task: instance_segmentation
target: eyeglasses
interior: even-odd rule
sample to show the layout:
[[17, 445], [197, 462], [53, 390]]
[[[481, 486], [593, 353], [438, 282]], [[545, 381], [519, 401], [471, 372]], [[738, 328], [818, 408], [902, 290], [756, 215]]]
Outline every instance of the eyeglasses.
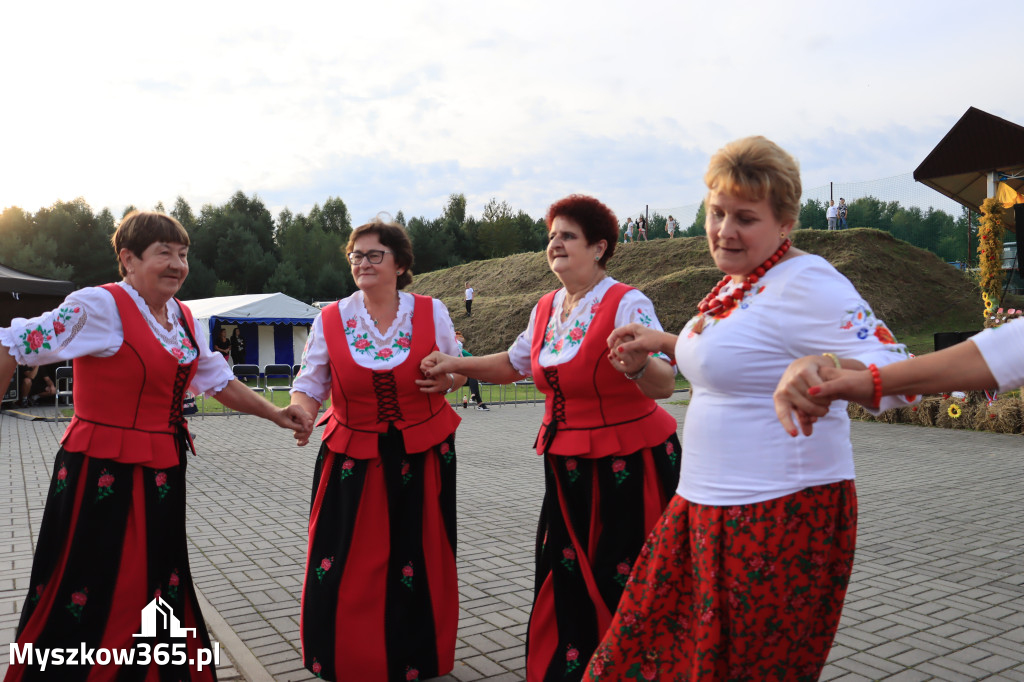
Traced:
[[380, 264], [383, 260], [385, 254], [389, 253], [393, 254], [394, 252], [390, 250], [370, 250], [364, 253], [359, 251], [354, 251], [347, 254], [348, 261], [353, 265], [358, 265], [363, 261], [364, 257], [372, 264]]

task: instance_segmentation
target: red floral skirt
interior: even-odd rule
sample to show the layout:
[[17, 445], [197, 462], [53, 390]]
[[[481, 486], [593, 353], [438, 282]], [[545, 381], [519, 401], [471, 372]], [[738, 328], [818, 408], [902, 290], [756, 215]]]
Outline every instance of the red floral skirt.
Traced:
[[[180, 680], [215, 681], [215, 668], [207, 666], [200, 672], [196, 665], [176, 664], [177, 651], [169, 664], [138, 664], [144, 658], [140, 644], [149, 645], [149, 659], [160, 644], [170, 651], [184, 643], [188, 659], [197, 661], [198, 649], [212, 646], [199, 608], [189, 568], [185, 522], [185, 457], [179, 466], [158, 469], [61, 451], [57, 453], [33, 561], [29, 590], [18, 627], [17, 643], [22, 649], [30, 642], [35, 650], [84, 649], [94, 651], [93, 663], [59, 666], [11, 665], [4, 680], [10, 682], [35, 679], [91, 682], [99, 680], [176, 682]], [[143, 609], [158, 596], [185, 628], [192, 630], [186, 639], [172, 638], [165, 630], [153, 638], [141, 637]], [[98, 650], [135, 650], [133, 666], [105, 662]]]
[[526, 653], [526, 675], [528, 682], [579, 682], [587, 662], [608, 627], [634, 563], [650, 531], [659, 520], [678, 483], [681, 448], [674, 432], [665, 443], [626, 454], [595, 458], [580, 458], [545, 455], [545, 493], [538, 530], [534, 602], [528, 627]]
[[675, 496], [643, 548], [607, 634], [591, 660], [584, 679], [593, 682], [625, 680], [780, 680], [817, 681], [831, 647], [840, 618], [853, 561], [856, 533], [857, 502], [854, 481], [840, 481], [756, 504], [728, 506], [699, 505]]
[[322, 447], [314, 472], [306, 568], [302, 599], [300, 634], [305, 667], [319, 678], [349, 682], [412, 682], [444, 675], [453, 669], [458, 621], [458, 588], [456, 572], [456, 457], [453, 435], [424, 453], [406, 453], [401, 433], [393, 430], [378, 437], [380, 457], [358, 460]]

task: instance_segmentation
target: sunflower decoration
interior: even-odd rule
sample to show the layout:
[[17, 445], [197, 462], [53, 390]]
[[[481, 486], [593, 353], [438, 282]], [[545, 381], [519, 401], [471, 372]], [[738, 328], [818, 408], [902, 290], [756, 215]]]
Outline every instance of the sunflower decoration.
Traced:
[[959, 405], [955, 403], [951, 403], [948, 408], [947, 413], [952, 419], [958, 419], [962, 416], [962, 411]]

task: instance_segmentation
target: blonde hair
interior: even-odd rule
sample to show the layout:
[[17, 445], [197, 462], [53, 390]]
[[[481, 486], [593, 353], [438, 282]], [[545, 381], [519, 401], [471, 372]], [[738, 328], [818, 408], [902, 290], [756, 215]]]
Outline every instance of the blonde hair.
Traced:
[[728, 143], [712, 156], [704, 180], [710, 191], [718, 191], [741, 197], [749, 201], [768, 199], [776, 219], [782, 222], [792, 221], [795, 229], [798, 225], [802, 188], [798, 163], [793, 157], [775, 143], [762, 136], [751, 136]]

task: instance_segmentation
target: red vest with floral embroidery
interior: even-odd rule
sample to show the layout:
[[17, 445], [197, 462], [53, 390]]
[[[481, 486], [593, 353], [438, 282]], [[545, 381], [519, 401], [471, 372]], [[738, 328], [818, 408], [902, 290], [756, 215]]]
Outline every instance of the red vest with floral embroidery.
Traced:
[[419, 366], [422, 358], [437, 349], [431, 297], [414, 295], [413, 327], [410, 353], [400, 364], [389, 370], [373, 370], [360, 366], [353, 358], [338, 305], [332, 304], [324, 309], [322, 315], [324, 338], [328, 349], [332, 380], [331, 387], [331, 406], [320, 423], [328, 423], [322, 436], [329, 449], [356, 459], [368, 459], [378, 456], [378, 435], [386, 432], [392, 423], [402, 435], [407, 453], [423, 452], [447, 439], [456, 429], [461, 420], [442, 394], [421, 392], [415, 380], [424, 378]]
[[[84, 356], [73, 361], [73, 394], [75, 414], [61, 441], [65, 450], [103, 459], [114, 459], [127, 463], [140, 463], [155, 469], [179, 465], [179, 429], [185, 422], [182, 412], [183, 395], [197, 369], [196, 361], [183, 365], [160, 344], [130, 295], [115, 283], [101, 286], [113, 296], [120, 316], [124, 334], [123, 344], [114, 355], [106, 358]], [[179, 303], [190, 332], [195, 339], [195, 326], [190, 310]]]
[[614, 369], [608, 359], [607, 339], [613, 330], [617, 311], [622, 297], [633, 288], [617, 282], [604, 295], [576, 354], [569, 362], [544, 368], [538, 363], [556, 291], [546, 294], [538, 304], [531, 349], [532, 372], [536, 388], [545, 394], [545, 417], [535, 444], [538, 453], [589, 458], [629, 453], [665, 442], [677, 429], [677, 421], [637, 387], [636, 383]]

